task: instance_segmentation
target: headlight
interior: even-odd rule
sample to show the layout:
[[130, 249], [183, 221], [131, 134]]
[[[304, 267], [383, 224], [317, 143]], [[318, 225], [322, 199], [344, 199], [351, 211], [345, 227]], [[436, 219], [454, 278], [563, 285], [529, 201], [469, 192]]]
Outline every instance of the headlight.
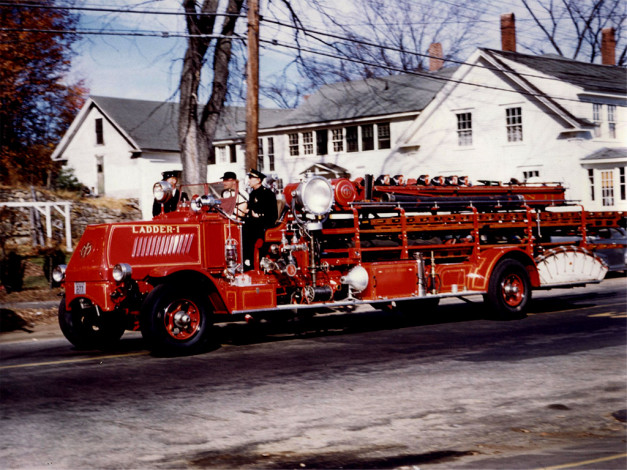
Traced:
[[116, 282], [120, 282], [126, 279], [130, 278], [131, 274], [132, 274], [132, 270], [131, 266], [125, 263], [121, 263], [114, 266], [112, 273], [113, 278]]
[[162, 203], [168, 200], [172, 195], [173, 189], [171, 185], [166, 181], [160, 181], [155, 183], [153, 187], [153, 196], [157, 202]]
[[52, 274], [52, 278], [54, 282], [58, 283], [62, 282], [65, 278], [65, 276], [67, 265], [57, 265], [53, 270]]
[[319, 176], [313, 176], [300, 183], [293, 195], [296, 203], [302, 207], [307, 212], [318, 216], [325, 215], [329, 212], [334, 201], [334, 193], [332, 185], [326, 178]]

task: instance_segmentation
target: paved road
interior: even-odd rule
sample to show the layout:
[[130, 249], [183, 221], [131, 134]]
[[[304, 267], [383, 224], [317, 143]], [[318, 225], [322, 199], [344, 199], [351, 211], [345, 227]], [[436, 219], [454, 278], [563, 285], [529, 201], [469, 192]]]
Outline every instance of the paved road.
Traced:
[[76, 352], [61, 338], [0, 343], [1, 461], [3, 468], [463, 468], [626, 468], [625, 412], [627, 393], [625, 278], [615, 278], [593, 287], [538, 293], [530, 316], [517, 322], [483, 321], [481, 306], [449, 301], [438, 309], [436, 318], [409, 319], [369, 310], [360, 314], [330, 315], [316, 319], [298, 336], [289, 331], [303, 325], [267, 328], [261, 336], [245, 324], [220, 327], [221, 348], [195, 357], [161, 358], [148, 355], [138, 334], [126, 334], [117, 352]]

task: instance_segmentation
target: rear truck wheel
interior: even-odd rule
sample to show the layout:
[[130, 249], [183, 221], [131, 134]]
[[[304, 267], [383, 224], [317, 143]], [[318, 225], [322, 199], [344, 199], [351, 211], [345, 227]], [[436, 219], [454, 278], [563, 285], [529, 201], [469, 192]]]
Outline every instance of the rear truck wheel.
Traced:
[[525, 317], [526, 309], [531, 299], [531, 285], [528, 272], [520, 262], [512, 259], [507, 259], [498, 263], [493, 272], [490, 278], [488, 292], [484, 299], [491, 313], [495, 318], [504, 319], [516, 319]]
[[67, 340], [78, 349], [110, 349], [118, 343], [125, 330], [124, 320], [121, 313], [116, 312], [104, 312], [85, 299], [77, 301], [72, 304], [72, 310], [67, 310], [64, 296], [59, 306], [58, 315], [60, 328]]
[[141, 332], [151, 351], [168, 355], [189, 354], [194, 354], [205, 351], [209, 343], [212, 324], [212, 310], [208, 301], [204, 296], [188, 287], [163, 284], [154, 288], [148, 295], [142, 307], [140, 321]]

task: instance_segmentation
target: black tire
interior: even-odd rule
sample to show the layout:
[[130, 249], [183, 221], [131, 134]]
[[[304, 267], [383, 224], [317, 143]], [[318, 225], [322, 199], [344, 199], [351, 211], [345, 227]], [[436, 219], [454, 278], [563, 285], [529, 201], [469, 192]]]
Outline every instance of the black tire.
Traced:
[[124, 318], [117, 312], [102, 312], [92, 305], [86, 308], [81, 308], [79, 302], [74, 302], [72, 310], [67, 310], [66, 305], [65, 298], [63, 296], [59, 306], [58, 317], [60, 328], [67, 340], [77, 348], [82, 350], [89, 349], [110, 349], [118, 343], [125, 330]]
[[532, 297], [531, 285], [528, 272], [520, 262], [512, 259], [506, 259], [499, 262], [490, 277], [488, 291], [484, 298], [492, 317], [506, 320], [524, 318], [526, 314], [526, 310]]
[[168, 355], [195, 354], [206, 351], [211, 338], [212, 320], [212, 310], [208, 299], [203, 295], [188, 287], [163, 284], [154, 288], [148, 295], [142, 306], [140, 321], [141, 332], [149, 347], [155, 353]]

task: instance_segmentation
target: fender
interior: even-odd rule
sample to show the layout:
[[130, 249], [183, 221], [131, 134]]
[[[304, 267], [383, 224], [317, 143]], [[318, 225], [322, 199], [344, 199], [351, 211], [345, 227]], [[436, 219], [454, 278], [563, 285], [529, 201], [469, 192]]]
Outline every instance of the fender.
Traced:
[[486, 291], [489, 284], [489, 280], [496, 265], [503, 259], [514, 259], [522, 263], [528, 271], [532, 287], [540, 287], [540, 280], [535, 262], [526, 252], [519, 248], [504, 247], [502, 248], [491, 248], [481, 252], [474, 267], [468, 275], [471, 280], [469, 284], [472, 290]]
[[219, 283], [213, 275], [204, 270], [192, 267], [187, 267], [183, 269], [172, 266], [164, 266], [151, 269], [148, 275], [150, 284], [154, 286], [167, 282], [182, 283], [194, 285], [199, 289], [204, 290], [211, 302], [216, 314], [223, 314], [230, 313], [224, 300], [224, 289], [220, 287]]

